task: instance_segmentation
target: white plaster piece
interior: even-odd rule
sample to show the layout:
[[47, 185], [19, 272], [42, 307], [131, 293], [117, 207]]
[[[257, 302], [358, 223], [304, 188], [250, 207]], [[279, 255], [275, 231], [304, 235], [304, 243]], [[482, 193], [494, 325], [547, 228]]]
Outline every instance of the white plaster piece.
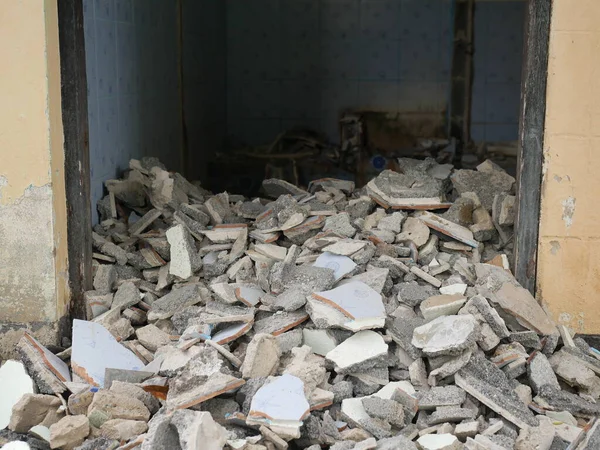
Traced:
[[0, 368], [0, 430], [6, 428], [10, 421], [13, 406], [20, 400], [24, 394], [34, 394], [34, 383], [27, 373], [23, 364], [20, 362], [12, 360], [8, 360]]

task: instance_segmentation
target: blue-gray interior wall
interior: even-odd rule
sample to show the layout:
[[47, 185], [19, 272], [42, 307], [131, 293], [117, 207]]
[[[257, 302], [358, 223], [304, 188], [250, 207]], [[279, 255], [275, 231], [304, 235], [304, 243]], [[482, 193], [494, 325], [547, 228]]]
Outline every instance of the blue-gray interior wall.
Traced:
[[91, 182], [91, 195], [93, 222], [97, 222], [96, 202], [102, 197], [104, 181], [121, 175], [122, 171], [127, 168], [130, 159], [145, 156], [157, 156], [172, 169], [181, 169], [181, 138], [180, 103], [178, 91], [177, 46], [177, 12], [175, 0], [83, 0], [85, 44], [88, 87], [88, 108]]
[[[227, 142], [233, 146], [269, 143], [280, 132], [294, 125], [308, 125], [326, 132], [331, 139], [337, 140], [339, 112], [348, 108], [367, 108], [375, 110], [407, 112], [433, 112], [447, 109], [448, 104], [453, 35], [452, 0], [227, 0]], [[473, 135], [478, 140], [516, 140], [518, 125], [522, 38], [525, 2], [521, 1], [476, 2], [473, 121]]]

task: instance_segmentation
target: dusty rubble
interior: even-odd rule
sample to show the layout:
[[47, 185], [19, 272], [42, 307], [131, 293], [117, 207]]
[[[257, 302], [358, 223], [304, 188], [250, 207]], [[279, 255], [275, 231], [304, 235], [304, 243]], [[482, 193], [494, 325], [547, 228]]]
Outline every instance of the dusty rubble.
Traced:
[[350, 450], [434, 449], [539, 450], [599, 448], [600, 352], [553, 323], [529, 292], [519, 286], [510, 271], [514, 210], [514, 179], [489, 161], [472, 171], [437, 165], [433, 160], [399, 160], [400, 173], [385, 171], [360, 190], [351, 181], [328, 179], [311, 181], [308, 191], [278, 179], [264, 181], [264, 198], [249, 199], [228, 193], [213, 194], [164, 168], [156, 159], [132, 160], [126, 178], [106, 182], [109, 194], [97, 204], [102, 223], [94, 227], [94, 290], [85, 293], [88, 320], [74, 320], [71, 347], [52, 352], [26, 334], [17, 347], [22, 360], [5, 362], [0, 371], [0, 442], [8, 448], [119, 449], [185, 449], [280, 450], [288, 448]]

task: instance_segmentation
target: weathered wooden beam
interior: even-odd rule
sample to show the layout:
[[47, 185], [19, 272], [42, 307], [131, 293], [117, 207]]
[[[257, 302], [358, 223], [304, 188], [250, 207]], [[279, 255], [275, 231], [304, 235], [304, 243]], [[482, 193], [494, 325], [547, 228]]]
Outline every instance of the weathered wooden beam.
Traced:
[[[70, 318], [87, 319], [83, 293], [91, 287], [92, 244], [91, 229], [89, 143], [86, 66], [82, 0], [58, 0], [59, 40], [60, 52], [62, 116], [64, 135], [66, 199], [68, 216], [67, 218], [70, 301]], [[62, 324], [65, 334], [71, 329], [70, 325]]]
[[529, 0], [526, 22], [523, 72], [521, 90], [521, 104], [517, 174], [517, 211], [515, 229], [514, 273], [517, 279], [524, 287], [534, 293], [536, 288], [537, 255], [539, 230], [545, 116], [546, 110], [546, 94], [550, 25], [552, 0]]

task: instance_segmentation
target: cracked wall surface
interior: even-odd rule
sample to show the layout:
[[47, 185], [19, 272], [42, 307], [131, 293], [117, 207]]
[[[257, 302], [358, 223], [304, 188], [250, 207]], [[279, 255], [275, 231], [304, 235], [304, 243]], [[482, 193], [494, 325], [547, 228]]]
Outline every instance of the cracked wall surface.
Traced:
[[0, 59], [3, 63], [0, 74], [0, 224], [0, 359], [13, 355], [15, 345], [25, 329], [47, 344], [57, 342], [59, 325], [66, 315], [69, 303], [66, 237], [66, 208], [64, 174], [64, 157], [60, 89], [60, 67], [57, 5], [53, 0], [22, 0], [18, 2], [0, 2]]
[[600, 191], [600, 179], [597, 172], [600, 162], [600, 84], [598, 80], [600, 61], [590, 55], [597, 55], [600, 48], [600, 3], [596, 0], [553, 0], [549, 53], [546, 123], [544, 143], [544, 165], [538, 258], [538, 296], [557, 321], [580, 333], [600, 334], [600, 314], [597, 297], [600, 290], [600, 210], [597, 205], [597, 196]]

